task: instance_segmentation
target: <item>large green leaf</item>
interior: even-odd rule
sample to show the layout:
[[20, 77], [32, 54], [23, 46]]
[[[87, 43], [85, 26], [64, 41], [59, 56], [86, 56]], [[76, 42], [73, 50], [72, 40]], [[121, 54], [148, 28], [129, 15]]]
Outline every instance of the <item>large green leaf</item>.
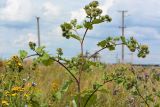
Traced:
[[36, 51], [37, 53], [41, 55], [45, 53], [44, 48], [45, 50], [45, 46], [41, 46], [37, 48]]
[[100, 19], [94, 19], [92, 22], [92, 24], [98, 24], [102, 22], [102, 20]]
[[54, 97], [59, 100], [62, 98], [62, 94], [59, 90], [58, 92], [54, 94]]
[[77, 24], [76, 29], [80, 29], [84, 27], [82, 25], [78, 25]]
[[126, 40], [125, 36], [122, 36], [120, 37], [123, 44], [126, 44]]
[[62, 86], [57, 92], [53, 94], [53, 97], [57, 100], [61, 100], [62, 97], [65, 92], [67, 92], [67, 91], [69, 87], [72, 82], [72, 80], [69, 80], [65, 82]]
[[24, 59], [28, 54], [25, 50], [20, 50], [19, 52], [20, 54], [20, 58]]
[[73, 107], [77, 107], [76, 101], [74, 100], [72, 100]]
[[74, 34], [72, 34], [69, 36], [79, 41], [82, 39], [78, 36]]
[[97, 45], [103, 48], [104, 47], [106, 46], [107, 41], [105, 40], [101, 40], [103, 41], [100, 41]]
[[[81, 107], [84, 107], [85, 104], [88, 99], [94, 90], [90, 91], [85, 91], [81, 93]], [[96, 94], [92, 95], [92, 96], [85, 107], [94, 107], [97, 102], [97, 94]], [[78, 104], [78, 95], [76, 95], [75, 98], [76, 103]]]
[[66, 92], [68, 89], [70, 85], [70, 84], [74, 81], [70, 80], [68, 81], [67, 81], [62, 85], [61, 92]]
[[89, 22], [85, 21], [84, 23], [84, 27], [91, 30], [93, 29], [93, 26], [91, 22]]

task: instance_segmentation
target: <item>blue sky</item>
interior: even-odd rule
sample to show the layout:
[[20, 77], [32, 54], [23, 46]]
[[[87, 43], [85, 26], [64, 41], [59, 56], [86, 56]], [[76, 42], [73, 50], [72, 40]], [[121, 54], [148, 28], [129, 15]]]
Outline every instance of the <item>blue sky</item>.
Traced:
[[[55, 54], [55, 50], [60, 47], [63, 48], [66, 57], [71, 57], [79, 53], [79, 45], [76, 41], [72, 40], [67, 40], [61, 36], [61, 31], [59, 25], [64, 22], [78, 17], [80, 23], [85, 16], [83, 9], [83, 7], [92, 0], [1, 0], [0, 3], [0, 57], [4, 58], [8, 58], [13, 55], [17, 54], [19, 49], [27, 49], [30, 53], [28, 46], [28, 42], [31, 41], [37, 42], [36, 20], [35, 17], [38, 16], [40, 17], [41, 33], [42, 44], [46, 46], [48, 51], [52, 54]], [[159, 50], [160, 42], [160, 1], [158, 0], [99, 0], [100, 6], [103, 10], [104, 14], [107, 14], [111, 16], [113, 20], [111, 23], [105, 23], [94, 27], [94, 30], [89, 32], [86, 39], [85, 44], [86, 45], [85, 50], [90, 50], [91, 53], [98, 49], [96, 46], [97, 42], [109, 36], [116, 36], [121, 34], [119, 27], [121, 23], [121, 16], [118, 10], [128, 10], [128, 13], [126, 15], [125, 20], [127, 28], [125, 31], [125, 36], [128, 37], [133, 36], [140, 42], [149, 46], [150, 50], [150, 54], [145, 59], [141, 59], [137, 58], [136, 53], [133, 55], [134, 63], [147, 63], [160, 64], [160, 48]], [[121, 47], [117, 47], [117, 50], [113, 52], [106, 50], [101, 53], [101, 60], [104, 62], [116, 62], [116, 57], [120, 58], [121, 52]], [[130, 53], [126, 48], [125, 55], [126, 55], [125, 59], [126, 63], [131, 61], [131, 57]]]

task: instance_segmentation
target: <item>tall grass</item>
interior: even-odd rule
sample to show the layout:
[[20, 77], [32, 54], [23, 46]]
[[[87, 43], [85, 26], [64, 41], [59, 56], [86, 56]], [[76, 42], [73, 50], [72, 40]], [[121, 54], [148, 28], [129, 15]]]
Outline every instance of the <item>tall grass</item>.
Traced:
[[[53, 91], [55, 87], [54, 88], [53, 84], [56, 84], [57, 88], [60, 88], [61, 86], [65, 81], [70, 79], [70, 78], [65, 70], [56, 64], [54, 64], [51, 66], [46, 67], [42, 65], [39, 65], [36, 70], [32, 70], [30, 62], [26, 62], [25, 69], [21, 72], [21, 76], [24, 78], [29, 75], [31, 77], [31, 81], [34, 81], [37, 85], [36, 87], [38, 88], [40, 95], [39, 101], [42, 105], [40, 106], [57, 107], [65, 107], [66, 105], [70, 106], [71, 104], [70, 100], [71, 101], [76, 93], [75, 84], [76, 83], [72, 83], [67, 92], [65, 93], [60, 101], [54, 101], [52, 94]], [[96, 107], [132, 107], [136, 106], [137, 107], [144, 106], [141, 102], [143, 101], [138, 97], [134, 97], [127, 91], [122, 87], [112, 82], [107, 84], [102, 88], [100, 92], [97, 93], [98, 97], [98, 99], [95, 104]], [[90, 88], [95, 82], [99, 82], [98, 83], [102, 81], [100, 77], [105, 73], [103, 72], [111, 73], [117, 69], [121, 68], [122, 67], [129, 68], [132, 66], [130, 65], [124, 65], [119, 64], [115, 65], [106, 65], [106, 67], [102, 69], [102, 68], [96, 69], [98, 68], [94, 68], [94, 70], [90, 72], [83, 72], [82, 86], [82, 92], [86, 89]], [[157, 68], [147, 68], [137, 67], [136, 70], [140, 73], [149, 73], [153, 71], [154, 70], [160, 70]], [[4, 67], [0, 66], [0, 75], [4, 75], [5, 74]], [[151, 87], [155, 87], [157, 91], [160, 88], [158, 83], [154, 83], [155, 86], [151, 86]], [[129, 70], [125, 72], [129, 75], [130, 77], [131, 73]], [[142, 94], [147, 92], [145, 90], [141, 90]], [[148, 83], [148, 85], [153, 85], [149, 83]], [[108, 90], [102, 90], [103, 88]], [[151, 91], [154, 89], [148, 89]]]

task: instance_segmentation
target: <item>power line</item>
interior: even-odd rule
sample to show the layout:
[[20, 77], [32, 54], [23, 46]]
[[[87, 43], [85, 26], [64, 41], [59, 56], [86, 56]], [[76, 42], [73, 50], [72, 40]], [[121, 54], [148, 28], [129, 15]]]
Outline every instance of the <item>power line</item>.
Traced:
[[[124, 31], [126, 27], [125, 24], [124, 20], [125, 14], [127, 11], [123, 10], [122, 11], [118, 11], [122, 14], [122, 25], [118, 28], [121, 28], [122, 34], [123, 37], [124, 35]], [[124, 44], [122, 44], [122, 51], [121, 58], [121, 62], [124, 63]]]

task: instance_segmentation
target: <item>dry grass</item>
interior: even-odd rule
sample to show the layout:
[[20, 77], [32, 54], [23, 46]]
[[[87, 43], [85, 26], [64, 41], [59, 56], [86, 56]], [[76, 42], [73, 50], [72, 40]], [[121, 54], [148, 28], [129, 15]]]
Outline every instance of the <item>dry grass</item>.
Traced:
[[[41, 94], [41, 98], [39, 100], [44, 103], [49, 104], [50, 102], [51, 106], [52, 107], [65, 107], [66, 105], [70, 105], [70, 102], [72, 98], [73, 100], [73, 95], [76, 94], [76, 88], [77, 88], [74, 82], [73, 82], [69, 88], [69, 90], [63, 96], [61, 101], [51, 102], [52, 95], [51, 94], [51, 93], [53, 89], [52, 84], [55, 83], [56, 83], [59, 88], [66, 80], [72, 79], [70, 77], [65, 70], [58, 65], [56, 64], [51, 65], [53, 66], [44, 67], [46, 66], [39, 65], [37, 69], [35, 70], [31, 70], [30, 63], [32, 62], [27, 62], [25, 68], [26, 69], [22, 72], [22, 76], [24, 77], [30, 75], [33, 81], [37, 83], [37, 86]], [[121, 86], [119, 86], [112, 82], [105, 85], [105, 86], [102, 87], [107, 90], [107, 93], [101, 93], [99, 92], [97, 93], [98, 97], [97, 103], [96, 107], [130, 107], [127, 102], [132, 96]], [[106, 72], [110, 73], [116, 69], [120, 68], [121, 67], [130, 67], [130, 65], [108, 65], [104, 68], [106, 69], [99, 69], [95, 68], [93, 71], [89, 72], [83, 72], [82, 82], [81, 83], [82, 91], [86, 90], [87, 89], [92, 89], [92, 87], [95, 82], [100, 83], [102, 83], [102, 79], [104, 72]], [[154, 69], [150, 68], [147, 68], [145, 69], [141, 67], [137, 68], [137, 70], [141, 73], [150, 72]], [[139, 107], [141, 101], [139, 98], [135, 97], [135, 101], [134, 104], [138, 105], [135, 107]], [[157, 91], [160, 87], [156, 87]], [[130, 73], [131, 72], [127, 71], [130, 76]], [[117, 90], [117, 91], [115, 94], [114, 91]], [[144, 92], [145, 94], [145, 90], [143, 90]]]

